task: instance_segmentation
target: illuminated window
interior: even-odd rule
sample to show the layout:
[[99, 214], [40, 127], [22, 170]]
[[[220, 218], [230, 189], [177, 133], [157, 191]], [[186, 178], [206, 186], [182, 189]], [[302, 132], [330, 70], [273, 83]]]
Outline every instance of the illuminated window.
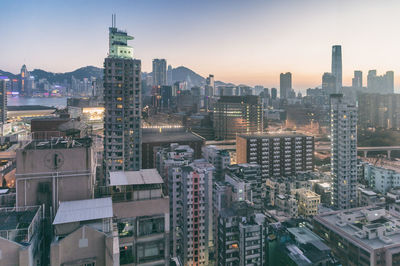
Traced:
[[117, 97], [117, 101], [122, 101], [122, 97]]
[[124, 107], [120, 104], [118, 104], [117, 107], [118, 108], [120, 109]]

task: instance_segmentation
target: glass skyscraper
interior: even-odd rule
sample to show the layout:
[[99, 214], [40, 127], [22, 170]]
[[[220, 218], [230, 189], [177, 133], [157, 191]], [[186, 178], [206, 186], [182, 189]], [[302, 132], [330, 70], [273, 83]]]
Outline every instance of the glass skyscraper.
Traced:
[[342, 87], [342, 53], [341, 46], [339, 45], [334, 45], [332, 48], [332, 67], [331, 71], [334, 76], [335, 76], [336, 80], [336, 93], [338, 93], [341, 91]]

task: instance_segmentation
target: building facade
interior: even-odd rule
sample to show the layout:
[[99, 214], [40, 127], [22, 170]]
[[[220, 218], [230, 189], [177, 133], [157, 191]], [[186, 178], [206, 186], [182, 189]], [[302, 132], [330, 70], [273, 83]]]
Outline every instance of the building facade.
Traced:
[[234, 139], [237, 134], [261, 132], [263, 131], [263, 116], [261, 99], [257, 96], [223, 96], [215, 103], [214, 112], [214, 130], [216, 139]]
[[332, 47], [332, 63], [331, 72], [333, 76], [334, 76], [336, 80], [335, 84], [335, 92], [332, 93], [337, 93], [341, 92], [342, 88], [342, 50], [340, 45], [335, 45], [333, 46]]
[[104, 127], [104, 159], [105, 171], [108, 176], [109, 171], [134, 170], [139, 170], [141, 167], [141, 67], [141, 61], [133, 59], [133, 48], [127, 45], [127, 41], [134, 39], [125, 32], [119, 30], [114, 26], [109, 29], [109, 54], [104, 63], [104, 100], [105, 104]]
[[281, 73], [280, 76], [280, 98], [282, 99], [286, 99], [288, 98], [292, 88], [292, 74], [289, 72], [285, 73]]
[[330, 104], [331, 124], [330, 128], [331, 136], [331, 173], [333, 177], [333, 194], [332, 203], [336, 208], [343, 209], [348, 209], [356, 206], [357, 191], [356, 193], [357, 182], [357, 106], [347, 103], [343, 98], [343, 94], [333, 94], [330, 98]]
[[357, 208], [349, 210], [344, 210], [320, 214], [314, 217], [314, 232], [322, 238], [331, 249], [342, 265], [358, 265], [362, 266], [379, 265], [400, 265], [400, 231], [398, 226], [400, 217], [396, 213], [377, 207], [367, 207]]
[[267, 177], [278, 176], [292, 176], [299, 172], [314, 170], [314, 137], [295, 133], [285, 133], [281, 134], [242, 134], [237, 136], [236, 141], [237, 163], [254, 163], [260, 165], [263, 179], [264, 181]]
[[162, 86], [167, 85], [167, 63], [165, 59], [153, 59], [152, 64], [153, 86]]
[[212, 195], [213, 173], [214, 169], [212, 165], [205, 161], [198, 160], [187, 166], [181, 168], [182, 172], [182, 200], [183, 204], [182, 213], [182, 223], [180, 227], [182, 231], [182, 239], [180, 243], [182, 246], [180, 254], [178, 255], [181, 259], [183, 265], [203, 265], [208, 263], [209, 259], [209, 252], [213, 247], [213, 243], [212, 226], [213, 222], [212, 211]]
[[213, 145], [209, 145], [207, 146], [203, 146], [202, 149], [202, 154], [205, 159], [214, 166], [215, 169], [214, 180], [222, 180], [224, 176], [223, 174], [225, 169], [230, 165], [231, 161], [230, 155], [228, 151], [226, 150], [221, 149]]
[[0, 79], [0, 123], [4, 123], [3, 124], [7, 122], [7, 85], [8, 79], [3, 79], [1, 76]]

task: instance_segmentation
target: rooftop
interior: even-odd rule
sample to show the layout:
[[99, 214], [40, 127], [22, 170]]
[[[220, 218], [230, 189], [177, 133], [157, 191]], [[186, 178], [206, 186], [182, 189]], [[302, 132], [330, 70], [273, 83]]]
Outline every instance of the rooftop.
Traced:
[[118, 171], [110, 172], [110, 186], [129, 185], [145, 185], [158, 184], [162, 184], [164, 183], [161, 177], [156, 169], [141, 169], [143, 170], [135, 171]]
[[23, 244], [24, 243], [29, 243], [34, 233], [35, 235], [36, 226], [31, 224], [36, 224], [40, 217], [39, 211], [41, 207], [37, 206], [38, 207], [31, 207], [9, 208], [0, 208], [0, 237], [2, 237], [15, 242]]
[[249, 95], [247, 96], [221, 96], [219, 100], [218, 99], [218, 103], [241, 103], [258, 104], [259, 102], [259, 96]]
[[38, 141], [36, 140], [32, 141], [25, 146], [24, 149], [28, 150], [32, 149], [36, 150], [37, 149], [65, 149], [76, 148], [87, 147], [91, 147], [92, 142], [91, 138], [86, 138], [76, 139], [72, 140], [64, 138], [58, 138], [47, 141]]
[[[305, 244], [318, 241], [322, 241], [322, 239], [305, 227], [294, 227], [292, 228], [287, 228], [287, 229], [296, 239], [296, 241], [302, 244]], [[325, 245], [325, 249], [329, 249], [330, 248]]]
[[243, 134], [239, 134], [238, 137], [247, 138], [245, 139], [254, 138], [260, 139], [265, 138], [284, 137], [313, 137], [311, 136], [307, 136], [303, 134], [295, 132], [290, 131], [287, 131], [283, 132], [271, 132], [259, 133]]
[[342, 211], [338, 211], [319, 214], [313, 218], [321, 224], [329, 228], [357, 245], [362, 247], [367, 250], [373, 250], [395, 245], [398, 247], [400, 246], [400, 216], [394, 213], [378, 207], [363, 207]]
[[55, 107], [51, 107], [39, 105], [23, 105], [19, 106], [7, 106], [7, 110], [10, 111], [28, 111], [45, 110], [54, 110], [55, 112], [56, 108]]
[[203, 140], [205, 139], [200, 136], [189, 131], [172, 129], [163, 129], [159, 130], [147, 129], [143, 129], [142, 134], [142, 142], [145, 143], [153, 143], [168, 142], [172, 142], [176, 143], [178, 139], [180, 143], [184, 141], [188, 142], [193, 141], [205, 141]]
[[61, 202], [55, 218], [53, 222], [53, 225], [84, 221], [95, 220], [107, 218], [112, 218], [113, 216], [112, 202], [111, 198], [98, 198], [94, 199], [71, 201]]

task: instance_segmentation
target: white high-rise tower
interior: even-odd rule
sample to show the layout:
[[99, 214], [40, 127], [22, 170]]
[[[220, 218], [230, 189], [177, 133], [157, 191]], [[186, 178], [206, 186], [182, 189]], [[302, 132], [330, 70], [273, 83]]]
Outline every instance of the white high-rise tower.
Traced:
[[332, 94], [330, 98], [331, 132], [331, 173], [333, 177], [333, 193], [332, 202], [333, 206], [339, 209], [347, 209], [356, 207], [357, 164], [357, 106], [349, 103], [344, 100], [342, 94]]

